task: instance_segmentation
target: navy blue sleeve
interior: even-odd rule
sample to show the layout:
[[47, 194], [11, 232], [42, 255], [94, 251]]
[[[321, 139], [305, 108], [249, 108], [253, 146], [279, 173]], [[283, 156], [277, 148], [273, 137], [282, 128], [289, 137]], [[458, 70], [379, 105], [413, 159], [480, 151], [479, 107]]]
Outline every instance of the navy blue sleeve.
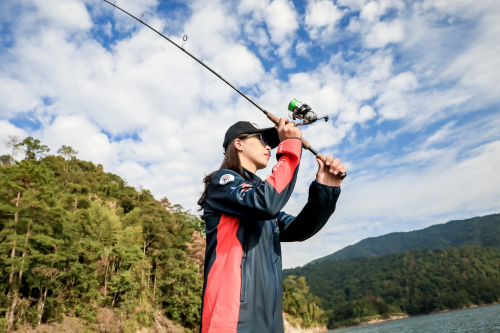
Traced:
[[339, 187], [332, 187], [321, 184], [314, 180], [309, 187], [309, 195], [308, 202], [299, 214], [295, 217], [284, 212], [280, 212], [277, 218], [280, 231], [280, 241], [285, 242], [303, 241], [308, 239], [321, 230], [335, 210], [337, 201], [341, 191]]
[[212, 178], [207, 195], [206, 205], [208, 205], [214, 210], [226, 215], [242, 218], [257, 220], [265, 220], [274, 219], [289, 200], [294, 188], [298, 171], [302, 150], [302, 144], [300, 139], [290, 139], [282, 141], [277, 149], [277, 157], [278, 161], [272, 170], [272, 174], [263, 181], [258, 184], [247, 181], [237, 173], [226, 169], [219, 170]]

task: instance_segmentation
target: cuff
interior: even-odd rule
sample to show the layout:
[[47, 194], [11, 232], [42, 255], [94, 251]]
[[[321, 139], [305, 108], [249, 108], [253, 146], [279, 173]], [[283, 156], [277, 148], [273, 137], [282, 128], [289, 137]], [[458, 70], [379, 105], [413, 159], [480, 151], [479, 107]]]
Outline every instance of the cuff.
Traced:
[[317, 186], [328, 189], [339, 189], [342, 187], [338, 186], [331, 186], [319, 183], [317, 180], [313, 180], [315, 181], [311, 182]]
[[285, 153], [292, 154], [300, 158], [301, 157], [302, 147], [302, 143], [300, 139], [301, 138], [291, 138], [283, 141], [278, 145], [276, 155], [285, 154]]

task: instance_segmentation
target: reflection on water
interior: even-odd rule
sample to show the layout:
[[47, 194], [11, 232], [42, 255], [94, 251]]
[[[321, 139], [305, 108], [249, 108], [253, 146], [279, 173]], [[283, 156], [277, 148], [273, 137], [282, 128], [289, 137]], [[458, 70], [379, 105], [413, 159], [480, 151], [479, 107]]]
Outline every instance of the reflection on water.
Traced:
[[415, 317], [386, 322], [375, 324], [339, 329], [328, 331], [330, 333], [427, 333], [443, 333], [447, 332], [460, 333], [500, 333], [500, 304], [494, 305], [467, 309]]

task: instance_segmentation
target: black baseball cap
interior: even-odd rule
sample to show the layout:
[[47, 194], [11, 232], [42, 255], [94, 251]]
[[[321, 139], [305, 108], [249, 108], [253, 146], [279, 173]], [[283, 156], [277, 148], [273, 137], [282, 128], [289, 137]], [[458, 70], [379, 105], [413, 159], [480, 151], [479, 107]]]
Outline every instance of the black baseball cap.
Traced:
[[223, 144], [224, 152], [228, 147], [230, 142], [242, 134], [246, 134], [261, 133], [264, 137], [268, 145], [273, 149], [279, 145], [280, 141], [279, 137], [278, 132], [274, 127], [264, 128], [260, 128], [257, 124], [247, 121], [239, 121], [231, 126], [226, 132]]

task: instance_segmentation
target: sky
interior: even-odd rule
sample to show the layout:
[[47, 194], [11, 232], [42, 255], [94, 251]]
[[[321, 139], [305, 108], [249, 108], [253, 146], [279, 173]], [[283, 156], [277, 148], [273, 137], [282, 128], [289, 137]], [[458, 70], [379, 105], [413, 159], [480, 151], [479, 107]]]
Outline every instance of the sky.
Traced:
[[[132, 13], [180, 44], [184, 35], [189, 37], [184, 47], [277, 117], [288, 117], [287, 105], [294, 97], [310, 105], [320, 116], [327, 115], [331, 118], [303, 129], [303, 135], [319, 152], [341, 158], [348, 172], [334, 215], [318, 234], [303, 243], [283, 243], [283, 268], [299, 266], [366, 238], [394, 232], [411, 231], [439, 223], [500, 212], [500, 2], [496, 0], [336, 0], [276, 0], [206, 1], [117, 0], [115, 4]], [[63, 144], [77, 149], [79, 158], [103, 165], [106, 171], [118, 174], [132, 186], [144, 185], [158, 199], [164, 196], [195, 213], [204, 175], [218, 168], [222, 160], [222, 143], [225, 130], [238, 120], [249, 120], [263, 127], [272, 125], [263, 114], [219, 79], [161, 37], [102, 0], [9, 0], [0, 2], [0, 141], [12, 135], [37, 137], [55, 153]], [[318, 168], [313, 155], [304, 151], [294, 193], [284, 210], [297, 215], [307, 200], [309, 186]], [[257, 173], [263, 178], [270, 172], [271, 165]], [[1, 145], [0, 155], [9, 152]]]

